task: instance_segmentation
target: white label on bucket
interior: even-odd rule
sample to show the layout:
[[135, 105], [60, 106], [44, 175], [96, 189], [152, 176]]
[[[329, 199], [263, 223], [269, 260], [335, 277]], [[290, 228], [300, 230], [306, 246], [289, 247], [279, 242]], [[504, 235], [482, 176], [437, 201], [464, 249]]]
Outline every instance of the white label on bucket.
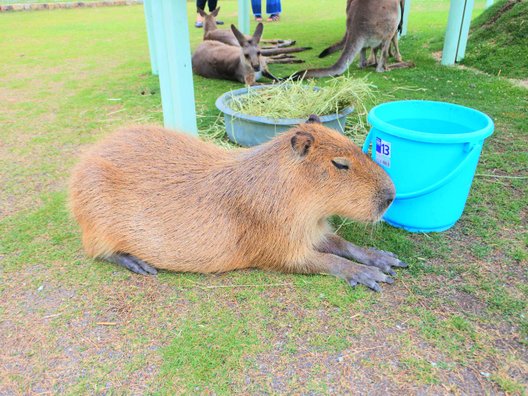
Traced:
[[390, 169], [391, 157], [391, 143], [380, 138], [376, 138], [376, 150], [375, 161], [379, 164], [384, 166]]

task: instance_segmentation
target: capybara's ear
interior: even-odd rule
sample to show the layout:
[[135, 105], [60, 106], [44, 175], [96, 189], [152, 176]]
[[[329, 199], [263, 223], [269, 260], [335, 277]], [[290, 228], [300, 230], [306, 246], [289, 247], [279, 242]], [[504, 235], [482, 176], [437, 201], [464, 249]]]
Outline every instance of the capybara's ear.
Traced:
[[312, 145], [313, 145], [314, 139], [313, 135], [307, 132], [299, 131], [291, 138], [291, 145], [295, 153], [296, 153], [301, 157], [305, 157], [308, 153]]
[[319, 123], [320, 125], [321, 121], [320, 118], [316, 115], [315, 114], [311, 114], [306, 122], [307, 123]]
[[218, 14], [220, 10], [220, 7], [218, 7], [210, 14], [214, 17], [216, 17]]
[[197, 10], [200, 15], [205, 18], [207, 16], [207, 12], [206, 14], [205, 11], [199, 8], [197, 8]]

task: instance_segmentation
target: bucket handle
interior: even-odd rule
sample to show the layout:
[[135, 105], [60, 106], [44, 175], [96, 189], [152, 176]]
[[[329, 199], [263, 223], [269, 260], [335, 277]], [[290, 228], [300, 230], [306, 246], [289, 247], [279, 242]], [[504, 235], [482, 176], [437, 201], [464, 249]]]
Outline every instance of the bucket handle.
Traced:
[[[408, 193], [396, 193], [395, 199], [405, 200], [422, 196], [436, 190], [444, 185], [457, 175], [465, 166], [470, 160], [472, 156], [479, 153], [479, 150], [482, 146], [482, 144], [474, 144], [466, 143], [464, 150], [468, 152], [466, 156], [458, 165], [458, 166], [447, 175], [435, 183], [420, 190]], [[362, 149], [364, 153], [367, 153], [372, 139], [372, 130], [367, 137], [364, 144]]]

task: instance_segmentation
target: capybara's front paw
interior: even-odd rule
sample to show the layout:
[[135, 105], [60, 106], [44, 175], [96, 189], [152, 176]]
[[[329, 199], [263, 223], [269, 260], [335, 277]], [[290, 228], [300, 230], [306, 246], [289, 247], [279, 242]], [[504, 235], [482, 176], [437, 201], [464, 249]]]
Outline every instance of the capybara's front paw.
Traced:
[[351, 286], [356, 286], [357, 284], [361, 284], [366, 286], [375, 291], [380, 292], [381, 288], [377, 282], [382, 282], [391, 284], [395, 281], [390, 277], [385, 274], [380, 270], [376, 267], [359, 264], [352, 264], [349, 269], [344, 270], [343, 276], [349, 284]]
[[390, 252], [379, 250], [372, 248], [368, 248], [368, 260], [364, 264], [376, 267], [385, 273], [392, 275], [396, 275], [392, 267], [397, 267], [404, 268], [408, 266], [404, 261], [399, 260], [395, 254]]

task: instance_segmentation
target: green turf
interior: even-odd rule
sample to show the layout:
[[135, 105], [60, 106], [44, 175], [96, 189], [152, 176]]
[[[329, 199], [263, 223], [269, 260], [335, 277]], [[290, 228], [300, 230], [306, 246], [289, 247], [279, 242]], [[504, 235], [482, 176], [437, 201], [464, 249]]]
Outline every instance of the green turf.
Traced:
[[528, 58], [527, 54], [528, 42], [528, 0], [500, 0], [475, 20], [471, 31], [467, 54], [463, 63], [479, 69], [494, 75], [501, 75], [514, 78], [528, 79]]
[[[440, 67], [431, 53], [441, 47], [449, 4], [447, 0], [413, 0], [408, 34], [400, 41], [403, 58], [416, 62], [416, 68], [379, 74], [350, 67], [350, 76], [365, 77], [379, 88], [376, 102], [397, 99], [428, 99], [455, 102], [484, 111], [495, 120], [496, 132], [486, 142], [463, 217], [452, 230], [438, 234], [412, 234], [382, 224], [372, 227], [334, 219], [339, 234], [356, 243], [394, 251], [411, 266], [398, 272], [396, 282], [377, 295], [361, 287], [352, 289], [335, 278], [246, 271], [211, 276], [162, 272], [154, 278], [139, 277], [108, 264], [85, 258], [78, 230], [67, 210], [67, 178], [81, 151], [119, 126], [130, 123], [162, 123], [158, 81], [150, 72], [142, 6], [1, 14], [0, 67], [0, 279], [0, 394], [62, 393], [69, 394], [233, 394], [276, 393], [280, 394], [375, 393], [384, 388], [388, 393], [523, 394], [526, 388], [528, 333], [527, 243], [527, 91], [502, 78], [456, 67]], [[281, 23], [265, 25], [265, 36], [292, 38], [314, 50], [299, 55], [310, 66], [330, 65], [337, 55], [322, 60], [315, 56], [343, 33], [342, 0], [323, 2], [285, 1]], [[194, 78], [199, 127], [203, 135], [219, 116], [213, 102], [225, 91], [241, 87], [238, 83]], [[223, 0], [221, 16], [228, 23], [236, 23], [236, 2]], [[285, 76], [296, 70], [298, 66], [272, 65], [273, 74]], [[199, 43], [202, 31], [191, 27], [192, 48]], [[353, 138], [360, 144], [367, 131], [359, 127]], [[193, 22], [193, 3], [188, 3], [189, 22]], [[484, 1], [477, 1], [475, 16], [483, 9]]]

